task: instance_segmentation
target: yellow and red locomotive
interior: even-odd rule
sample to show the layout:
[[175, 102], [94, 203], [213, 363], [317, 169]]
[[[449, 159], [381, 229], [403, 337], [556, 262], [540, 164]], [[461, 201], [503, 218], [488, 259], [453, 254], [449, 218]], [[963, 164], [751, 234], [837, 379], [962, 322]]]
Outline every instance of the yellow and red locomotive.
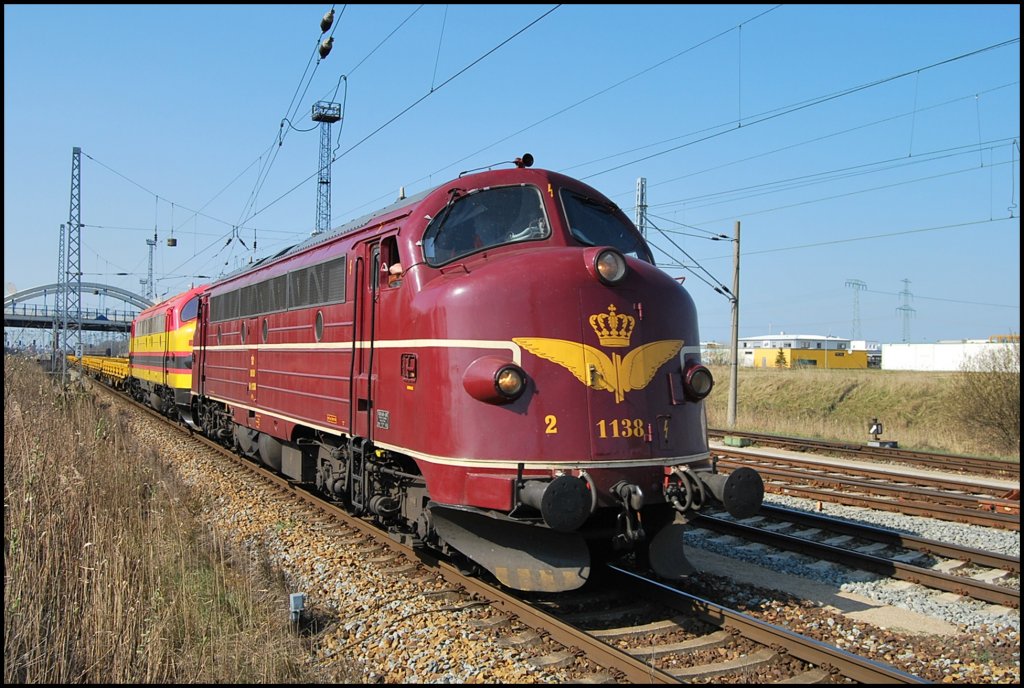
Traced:
[[[298, 481], [310, 483], [353, 510], [389, 526], [396, 535], [469, 559], [512, 588], [552, 592], [578, 588], [588, 577], [592, 558], [638, 551], [662, 577], [678, 577], [692, 571], [683, 555], [681, 531], [686, 514], [715, 497], [739, 518], [756, 513], [764, 493], [760, 475], [749, 469], [718, 475], [710, 463], [703, 401], [714, 381], [701, 362], [694, 302], [680, 283], [656, 267], [645, 241], [622, 211], [600, 193], [580, 181], [518, 161], [516, 167], [465, 175], [297, 245], [204, 288], [178, 296], [183, 308], [197, 298], [190, 396], [179, 394], [181, 378], [165, 378], [185, 421]], [[167, 348], [187, 350], [184, 311], [176, 322], [181, 339]], [[133, 351], [133, 364], [154, 347]]]
[[189, 406], [192, 383], [192, 357], [193, 339], [198, 311], [199, 295], [206, 289], [205, 284], [174, 296], [142, 311], [132, 322], [129, 345], [127, 389], [135, 398], [168, 415], [176, 416], [177, 405]]

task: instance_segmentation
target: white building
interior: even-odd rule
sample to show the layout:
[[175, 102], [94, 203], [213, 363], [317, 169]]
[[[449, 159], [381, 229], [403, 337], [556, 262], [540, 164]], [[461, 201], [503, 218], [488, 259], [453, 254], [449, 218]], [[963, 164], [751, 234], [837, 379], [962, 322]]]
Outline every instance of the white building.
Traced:
[[882, 348], [880, 343], [875, 341], [861, 340], [850, 340], [850, 351], [863, 351], [867, 354], [868, 367], [877, 368], [881, 367]]
[[882, 344], [882, 370], [947, 371], [958, 371], [967, 360], [995, 347], [1006, 347], [1012, 344], [991, 342], [983, 339], [972, 339], [970, 340], [941, 340], [936, 343], [914, 344], [909, 343], [889, 344]]
[[770, 334], [751, 337], [741, 337], [738, 342], [738, 358], [740, 366], [768, 368], [776, 367], [829, 369], [830, 368], [867, 368], [867, 354], [862, 351], [852, 351], [850, 339], [830, 336], [799, 334], [788, 334], [781, 332], [775, 336]]

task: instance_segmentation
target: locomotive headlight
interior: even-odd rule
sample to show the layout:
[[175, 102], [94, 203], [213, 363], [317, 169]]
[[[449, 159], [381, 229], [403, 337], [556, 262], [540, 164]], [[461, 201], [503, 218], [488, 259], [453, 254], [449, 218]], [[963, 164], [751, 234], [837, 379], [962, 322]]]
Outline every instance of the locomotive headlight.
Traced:
[[521, 395], [526, 384], [525, 373], [516, 366], [510, 365], [502, 368], [498, 371], [495, 380], [495, 386], [498, 392], [508, 399], [514, 399]]
[[463, 375], [463, 385], [467, 392], [475, 398], [488, 403], [501, 404], [512, 402], [522, 396], [527, 384], [527, 374], [517, 365], [508, 361], [508, 359], [495, 356], [484, 356], [470, 363]]
[[713, 377], [709, 369], [698, 363], [687, 368], [683, 373], [684, 391], [689, 398], [698, 401], [706, 397], [710, 392], [714, 384]]
[[613, 249], [606, 249], [599, 252], [595, 259], [594, 266], [599, 277], [604, 283], [613, 285], [621, 282], [625, 277], [627, 273], [627, 265], [624, 256], [619, 252]]

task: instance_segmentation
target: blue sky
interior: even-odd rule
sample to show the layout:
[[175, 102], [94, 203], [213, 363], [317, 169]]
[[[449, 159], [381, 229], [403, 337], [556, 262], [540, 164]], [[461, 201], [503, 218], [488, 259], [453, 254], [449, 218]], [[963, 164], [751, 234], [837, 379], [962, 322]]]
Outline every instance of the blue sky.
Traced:
[[733, 285], [732, 244], [725, 240], [741, 222], [740, 336], [774, 333], [853, 335], [858, 301], [860, 337], [881, 342], [922, 342], [1020, 332], [1020, 5], [335, 5], [334, 46], [328, 58], [317, 61], [321, 17], [333, 5], [13, 5], [4, 6], [4, 282], [20, 290], [56, 281], [59, 225], [69, 218], [72, 147], [81, 147], [82, 277], [143, 293], [155, 228], [154, 285], [157, 296], [176, 294], [202, 275], [217, 275], [304, 239], [315, 226], [320, 133], [309, 119], [314, 101], [343, 102], [345, 119], [332, 127], [332, 226], [392, 203], [401, 187], [413, 194], [474, 169], [533, 153], [537, 166], [578, 177], [605, 193], [633, 218], [637, 178], [646, 177], [650, 240], [659, 266], [682, 277], [698, 307], [702, 340], [729, 341], [731, 304], [709, 284]]

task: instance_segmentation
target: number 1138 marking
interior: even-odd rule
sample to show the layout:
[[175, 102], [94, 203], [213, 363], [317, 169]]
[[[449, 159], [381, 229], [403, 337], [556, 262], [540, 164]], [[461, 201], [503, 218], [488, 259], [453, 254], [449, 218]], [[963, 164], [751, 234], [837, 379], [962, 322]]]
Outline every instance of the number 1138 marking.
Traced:
[[624, 419], [601, 420], [596, 423], [598, 430], [598, 437], [602, 439], [611, 438], [620, 438], [641, 437], [645, 437], [645, 425], [643, 419], [638, 418], [634, 419], [622, 418]]

